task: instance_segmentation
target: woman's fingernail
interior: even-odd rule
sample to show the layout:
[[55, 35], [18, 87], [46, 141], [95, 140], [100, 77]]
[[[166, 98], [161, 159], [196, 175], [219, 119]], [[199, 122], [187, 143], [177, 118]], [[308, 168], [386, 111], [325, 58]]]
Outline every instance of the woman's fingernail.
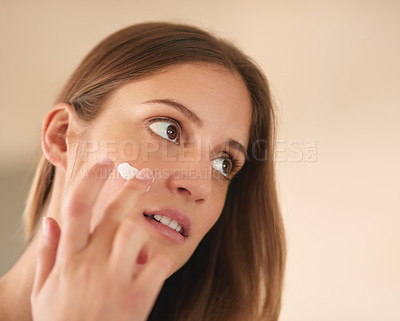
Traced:
[[42, 222], [42, 230], [43, 236], [47, 237], [49, 234], [49, 222], [47, 217], [43, 217]]
[[145, 192], [148, 192], [150, 189], [154, 181], [154, 176], [151, 182], [151, 184], [150, 182], [147, 188], [146, 188]]
[[140, 180], [146, 181], [147, 180], [153, 179], [153, 175], [152, 171], [148, 168], [143, 168], [137, 173], [136, 178]]
[[105, 158], [101, 160], [100, 163], [101, 164], [108, 164], [106, 165], [111, 164], [113, 163], [112, 159], [106, 158]]
[[113, 164], [113, 161], [110, 159], [106, 158], [102, 160], [99, 162], [99, 163], [103, 165], [108, 165]]

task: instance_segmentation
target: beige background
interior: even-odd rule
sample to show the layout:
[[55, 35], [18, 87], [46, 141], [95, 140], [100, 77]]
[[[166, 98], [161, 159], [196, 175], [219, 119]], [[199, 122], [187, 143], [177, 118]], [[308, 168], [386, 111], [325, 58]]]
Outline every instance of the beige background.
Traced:
[[278, 177], [281, 202], [288, 235], [288, 265], [281, 320], [327, 321], [334, 320], [399, 320], [400, 276], [400, 205], [399, 99], [400, 73], [400, 1], [190, 1], [115, 1], [112, 6], [110, 1], [0, 1], [0, 87], [1, 205], [0, 228], [0, 274], [5, 273], [15, 260], [21, 249], [18, 226], [25, 196], [35, 163], [42, 119], [63, 83], [82, 57], [101, 39], [115, 30], [133, 23], [148, 20], [164, 20], [190, 23], [206, 28], [230, 39], [241, 47], [261, 65], [269, 78], [279, 110]]

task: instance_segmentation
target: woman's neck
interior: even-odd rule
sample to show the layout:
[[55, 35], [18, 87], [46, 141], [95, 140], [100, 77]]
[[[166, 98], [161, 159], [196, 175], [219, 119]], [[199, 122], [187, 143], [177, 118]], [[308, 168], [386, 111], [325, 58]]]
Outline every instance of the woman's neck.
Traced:
[[23, 254], [9, 272], [0, 279], [0, 320], [26, 321], [32, 319], [31, 314], [30, 296], [34, 279], [37, 253], [41, 240], [41, 233], [38, 233], [25, 250]]
[[[21, 256], [15, 264], [0, 280], [0, 320], [27, 321], [32, 320], [30, 298], [34, 280], [35, 274], [37, 254], [40, 246], [42, 237], [41, 226], [38, 226], [37, 231]], [[40, 214], [40, 217], [45, 216], [49, 213], [57, 212], [60, 208], [56, 201], [52, 198], [53, 190], [56, 195], [59, 189], [53, 187], [50, 191], [46, 201]], [[41, 224], [40, 220], [37, 224]]]

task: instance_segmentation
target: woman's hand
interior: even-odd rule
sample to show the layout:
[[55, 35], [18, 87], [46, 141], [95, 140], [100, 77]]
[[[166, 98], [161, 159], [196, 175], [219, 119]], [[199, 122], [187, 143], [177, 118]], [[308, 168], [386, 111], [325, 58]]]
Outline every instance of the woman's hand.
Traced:
[[90, 222], [92, 207], [108, 175], [99, 175], [105, 171], [110, 172], [113, 166], [112, 161], [105, 161], [95, 165], [89, 170], [88, 177], [77, 183], [68, 197], [62, 213], [63, 224], [61, 233], [56, 221], [45, 217], [43, 227], [43, 238], [37, 261], [37, 269], [31, 298], [33, 321], [103, 321], [146, 320], [163, 283], [171, 267], [171, 262], [167, 257], [160, 254], [148, 261], [135, 276], [134, 274], [138, 256], [145, 246], [148, 236], [145, 229], [128, 217], [135, 211], [135, 204], [151, 183], [152, 177], [146, 180], [133, 179], [127, 182], [104, 212], [104, 217], [91, 235], [90, 232]]

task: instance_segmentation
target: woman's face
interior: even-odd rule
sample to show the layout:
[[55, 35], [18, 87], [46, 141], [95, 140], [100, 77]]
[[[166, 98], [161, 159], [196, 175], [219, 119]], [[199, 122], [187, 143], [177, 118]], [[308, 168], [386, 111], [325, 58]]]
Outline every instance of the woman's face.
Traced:
[[[116, 165], [126, 162], [138, 169], [147, 168], [151, 169], [155, 178], [150, 190], [138, 201], [136, 212], [131, 214], [135, 220], [146, 228], [150, 237], [147, 247], [149, 259], [155, 254], [161, 252], [169, 256], [173, 263], [171, 274], [180, 268], [189, 258], [201, 240], [218, 219], [223, 208], [230, 180], [245, 162], [245, 156], [241, 149], [247, 150], [252, 110], [250, 97], [245, 85], [239, 76], [218, 66], [207, 64], [184, 64], [171, 67], [152, 76], [128, 84], [118, 89], [108, 101], [104, 110], [95, 121], [85, 140], [80, 141], [79, 146], [83, 152], [83, 161], [77, 175], [82, 176], [96, 161], [106, 158], [113, 159]], [[109, 177], [95, 204], [91, 225], [93, 230], [103, 215], [103, 210], [126, 181], [115, 171]], [[175, 219], [183, 225], [185, 236], [162, 223], [156, 222], [151, 215], [156, 212]], [[170, 213], [182, 213], [190, 223], [190, 232], [184, 222]], [[68, 164], [73, 163], [73, 154]]]

